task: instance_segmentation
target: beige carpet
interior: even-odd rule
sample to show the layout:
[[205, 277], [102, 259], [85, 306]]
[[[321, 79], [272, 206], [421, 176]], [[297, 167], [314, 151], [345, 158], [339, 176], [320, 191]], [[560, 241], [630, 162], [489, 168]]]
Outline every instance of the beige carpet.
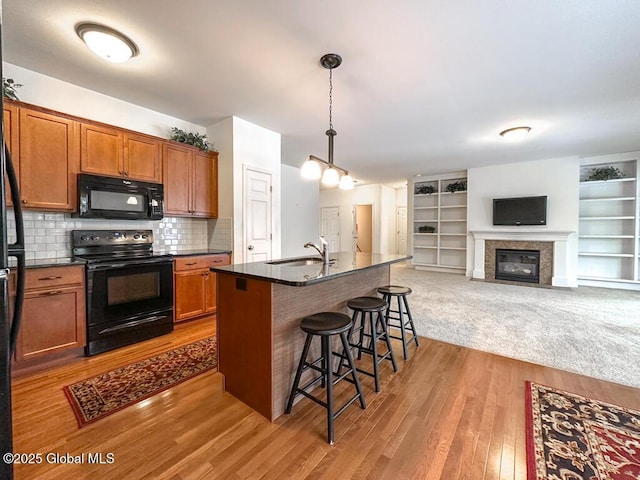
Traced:
[[392, 283], [411, 287], [414, 293], [408, 297], [417, 330], [419, 335], [447, 342], [640, 388], [640, 292], [589, 287], [570, 289], [525, 287], [469, 280], [461, 275], [416, 270], [410, 267], [394, 266], [391, 275]]

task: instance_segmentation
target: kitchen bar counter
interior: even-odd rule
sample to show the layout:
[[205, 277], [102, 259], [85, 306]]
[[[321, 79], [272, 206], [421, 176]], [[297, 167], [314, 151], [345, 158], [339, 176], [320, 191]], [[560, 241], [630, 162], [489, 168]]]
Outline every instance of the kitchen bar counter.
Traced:
[[[219, 370], [225, 377], [225, 390], [230, 393], [272, 421], [283, 413], [304, 342], [304, 334], [299, 328], [300, 321], [304, 316], [323, 311], [336, 311], [351, 314], [345, 305], [349, 299], [360, 296], [377, 296], [377, 288], [390, 283], [390, 264], [412, 258], [405, 255], [386, 255], [343, 252], [331, 255], [336, 261], [327, 267], [320, 263], [306, 266], [302, 260], [277, 264], [262, 262], [215, 267], [218, 285], [217, 339], [218, 343]], [[313, 354], [319, 357], [319, 342], [314, 342]]]
[[293, 286], [304, 286], [333, 279], [337, 277], [351, 274], [358, 271], [407, 260], [407, 255], [367, 253], [338, 252], [330, 255], [331, 262], [328, 267], [321, 262], [319, 255], [261, 262], [246, 263], [213, 268], [217, 272], [229, 272], [245, 277]]

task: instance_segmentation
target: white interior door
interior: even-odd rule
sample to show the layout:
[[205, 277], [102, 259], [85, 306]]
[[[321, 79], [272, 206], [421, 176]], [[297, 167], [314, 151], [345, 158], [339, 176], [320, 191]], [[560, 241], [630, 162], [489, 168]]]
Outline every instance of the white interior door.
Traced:
[[339, 207], [323, 207], [321, 210], [321, 219], [320, 234], [328, 243], [330, 253], [331, 252], [337, 252], [341, 250], [340, 243], [340, 228]]
[[406, 255], [407, 251], [407, 207], [397, 207], [397, 250], [398, 254], [402, 255]]
[[272, 206], [271, 197], [272, 192], [271, 181], [271, 174], [247, 168], [244, 171], [245, 210], [246, 216], [245, 229], [245, 262], [250, 262], [270, 260], [272, 255], [271, 210]]

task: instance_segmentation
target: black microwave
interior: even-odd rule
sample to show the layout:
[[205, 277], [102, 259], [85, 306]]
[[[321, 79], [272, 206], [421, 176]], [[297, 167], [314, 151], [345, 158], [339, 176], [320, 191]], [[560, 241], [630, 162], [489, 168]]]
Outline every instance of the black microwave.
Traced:
[[163, 185], [115, 177], [108, 177], [84, 174], [78, 174], [78, 212], [75, 217], [86, 218], [158, 220], [163, 218]]

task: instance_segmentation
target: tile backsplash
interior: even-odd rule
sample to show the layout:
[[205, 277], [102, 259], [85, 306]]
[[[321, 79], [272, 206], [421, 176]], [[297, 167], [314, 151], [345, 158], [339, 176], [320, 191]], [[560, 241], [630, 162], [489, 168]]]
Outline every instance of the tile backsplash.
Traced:
[[[231, 219], [212, 220], [192, 218], [166, 217], [159, 221], [130, 221], [83, 219], [73, 218], [70, 214], [24, 211], [24, 220], [26, 260], [40, 260], [44, 263], [71, 256], [71, 231], [93, 229], [138, 229], [153, 230], [154, 238], [154, 249], [171, 253], [177, 253], [181, 251], [213, 248], [220, 249], [231, 249]], [[15, 241], [15, 221], [12, 210], [8, 210], [8, 234], [10, 243]]]

